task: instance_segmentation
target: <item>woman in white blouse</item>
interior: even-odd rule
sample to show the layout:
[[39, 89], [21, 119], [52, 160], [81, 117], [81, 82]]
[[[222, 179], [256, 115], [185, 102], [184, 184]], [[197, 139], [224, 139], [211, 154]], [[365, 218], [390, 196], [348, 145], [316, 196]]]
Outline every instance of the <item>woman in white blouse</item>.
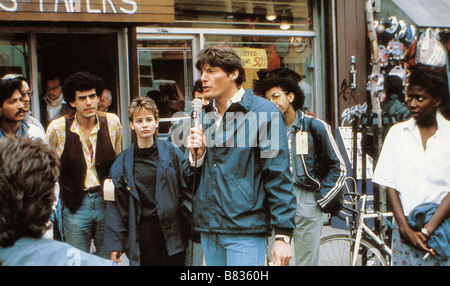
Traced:
[[[395, 217], [395, 225], [393, 233], [393, 250], [392, 265], [450, 265], [450, 259], [442, 258], [429, 244], [432, 234], [443, 230], [438, 227], [449, 221], [450, 204], [450, 122], [443, 116], [448, 112], [449, 90], [445, 74], [440, 69], [428, 67], [417, 67], [410, 76], [406, 99], [412, 118], [408, 121], [397, 124], [392, 127], [386, 137], [374, 174], [373, 181], [378, 184], [386, 187], [388, 200]], [[418, 206], [423, 206], [424, 203], [430, 203], [436, 206], [430, 219], [424, 222], [419, 228], [413, 227], [408, 219], [416, 211]], [[449, 228], [447, 232], [447, 244], [442, 247], [449, 252], [448, 237]], [[429, 259], [422, 258], [428, 253]]]

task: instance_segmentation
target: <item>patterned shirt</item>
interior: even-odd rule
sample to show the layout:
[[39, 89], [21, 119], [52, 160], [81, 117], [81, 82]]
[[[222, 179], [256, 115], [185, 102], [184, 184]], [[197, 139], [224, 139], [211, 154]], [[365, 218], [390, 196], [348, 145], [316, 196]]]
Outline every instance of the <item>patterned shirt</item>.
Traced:
[[[75, 118], [69, 130], [79, 136], [87, 168], [86, 172], [85, 187], [87, 189], [100, 185], [100, 182], [95, 167], [96, 148], [93, 148], [93, 154], [92, 155], [82, 131], [78, 123], [76, 115]], [[53, 120], [48, 127], [46, 135], [49, 144], [56, 149], [56, 151], [60, 159], [64, 150], [66, 135], [66, 121], [65, 117], [60, 117], [60, 118]], [[118, 116], [111, 113], [106, 113], [106, 115], [111, 142], [117, 156], [121, 152], [122, 144], [122, 127]], [[92, 129], [88, 138], [93, 146], [97, 146], [97, 135], [100, 128], [98, 117], [96, 126]]]

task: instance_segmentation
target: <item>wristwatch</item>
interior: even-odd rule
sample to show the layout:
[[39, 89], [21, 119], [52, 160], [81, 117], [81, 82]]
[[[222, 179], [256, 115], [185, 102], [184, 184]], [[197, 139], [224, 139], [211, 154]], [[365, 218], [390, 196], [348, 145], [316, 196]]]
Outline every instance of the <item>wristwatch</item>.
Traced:
[[428, 239], [430, 236], [430, 235], [427, 229], [426, 228], [422, 228], [421, 231]]
[[285, 242], [287, 244], [291, 244], [292, 239], [291, 238], [291, 237], [283, 235], [284, 236], [276, 236], [275, 239], [277, 241], [279, 240]]

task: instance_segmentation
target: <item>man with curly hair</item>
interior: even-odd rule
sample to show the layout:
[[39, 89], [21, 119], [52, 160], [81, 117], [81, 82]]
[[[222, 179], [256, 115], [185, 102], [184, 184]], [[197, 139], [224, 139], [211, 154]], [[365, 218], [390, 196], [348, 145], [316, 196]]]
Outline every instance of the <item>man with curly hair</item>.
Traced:
[[103, 237], [105, 221], [105, 203], [103, 199], [103, 184], [116, 157], [121, 150], [122, 127], [117, 115], [110, 113], [104, 113], [97, 110], [99, 98], [104, 88], [100, 77], [86, 72], [78, 72], [68, 76], [63, 85], [63, 91], [64, 99], [76, 110], [74, 114], [64, 116], [52, 121], [47, 130], [48, 143], [55, 148], [61, 161], [61, 174], [59, 182], [61, 187], [62, 215], [62, 225], [64, 238], [66, 242], [86, 252], [90, 251], [91, 242], [93, 238], [97, 255], [106, 258], [110, 256], [103, 248]]
[[114, 265], [115, 263], [81, 251], [68, 244], [53, 240], [43, 238], [43, 234], [47, 230], [49, 220], [53, 210], [52, 206], [55, 200], [54, 188], [58, 179], [60, 164], [55, 150], [46, 144], [40, 139], [33, 140], [29, 138], [15, 138], [7, 137], [0, 140], [0, 265], [11, 266], [65, 266]]

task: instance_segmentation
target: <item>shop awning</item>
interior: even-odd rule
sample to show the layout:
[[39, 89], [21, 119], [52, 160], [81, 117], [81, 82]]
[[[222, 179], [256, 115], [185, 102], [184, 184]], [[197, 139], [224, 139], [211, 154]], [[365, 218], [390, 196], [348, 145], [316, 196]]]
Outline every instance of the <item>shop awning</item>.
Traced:
[[450, 0], [392, 0], [397, 6], [413, 20], [418, 27], [429, 27], [450, 28]]

